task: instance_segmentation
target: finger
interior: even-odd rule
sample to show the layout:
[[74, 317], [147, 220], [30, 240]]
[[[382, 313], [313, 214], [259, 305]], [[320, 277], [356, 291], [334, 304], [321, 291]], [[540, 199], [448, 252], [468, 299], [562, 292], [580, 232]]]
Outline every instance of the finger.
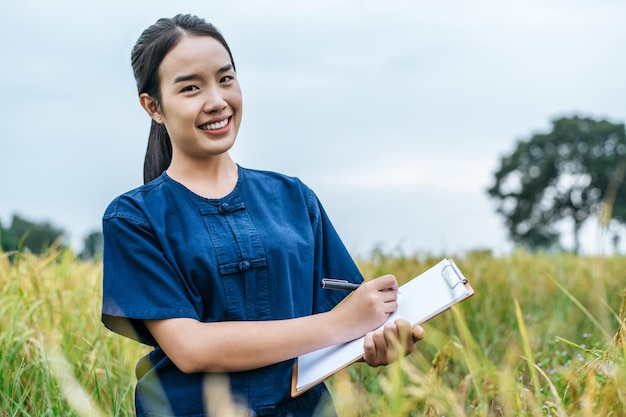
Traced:
[[411, 326], [409, 322], [407, 320], [403, 319], [398, 319], [394, 322], [398, 330], [398, 334], [401, 336], [406, 336], [410, 334], [411, 330]]
[[400, 344], [403, 348], [405, 355], [410, 353], [413, 349], [414, 343], [411, 326], [409, 322], [403, 319], [399, 319], [395, 321], [398, 331], [397, 331]]
[[389, 348], [395, 347], [400, 341], [399, 337], [398, 328], [394, 321], [394, 323], [389, 323], [384, 326], [382, 333], [384, 337], [385, 345]]
[[377, 357], [376, 347], [373, 336], [374, 332], [368, 332], [364, 338], [364, 358], [365, 362], [372, 366], [378, 366]]
[[380, 291], [380, 295], [383, 300], [387, 302], [392, 301], [397, 301], [397, 292], [395, 291], [390, 290], [386, 290], [384, 291]]
[[425, 335], [425, 330], [419, 325], [415, 325], [412, 329], [413, 338], [415, 342], [419, 341], [423, 339]]
[[380, 355], [387, 365], [397, 360], [400, 355], [404, 350], [401, 340], [398, 327], [395, 323], [388, 323], [384, 328], [382, 334], [384, 338], [384, 343], [382, 340], [380, 344], [384, 349], [384, 357]]
[[370, 354], [370, 356], [374, 354], [375, 354], [375, 347], [373, 339], [373, 333], [375, 332], [368, 332], [364, 337], [364, 350], [365, 352]]
[[391, 344], [389, 344], [385, 329], [375, 331], [372, 336], [374, 342], [376, 354], [377, 362], [378, 365], [385, 364], [389, 364], [389, 358], [390, 348]]
[[386, 314], [390, 314], [396, 311], [398, 307], [398, 305], [397, 301], [389, 301], [384, 303], [384, 310]]
[[374, 341], [377, 347], [377, 352], [383, 351], [393, 344], [393, 340], [396, 336], [396, 327], [394, 323], [388, 323], [381, 329], [375, 331], [373, 335]]
[[394, 275], [388, 274], [375, 279], [375, 280], [371, 281], [377, 290], [382, 291], [388, 291], [390, 290], [397, 291], [398, 287], [398, 283]]

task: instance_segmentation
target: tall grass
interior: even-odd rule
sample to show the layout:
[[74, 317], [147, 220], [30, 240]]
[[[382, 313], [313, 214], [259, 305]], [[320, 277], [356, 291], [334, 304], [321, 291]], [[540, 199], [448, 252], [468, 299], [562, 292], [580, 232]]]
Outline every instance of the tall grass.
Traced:
[[[356, 364], [328, 380], [340, 416], [626, 416], [626, 337], [624, 294], [626, 270], [626, 257], [578, 257], [568, 254], [549, 255], [517, 252], [500, 258], [477, 252], [454, 258], [477, 292], [474, 296], [424, 325], [427, 335], [413, 354], [388, 367], [371, 368], [364, 364]], [[70, 251], [53, 251], [37, 257], [28, 253], [0, 254], [0, 416], [133, 416], [134, 367], [138, 358], [146, 353], [146, 347], [106, 331], [99, 321], [101, 301], [101, 263], [79, 261]], [[365, 276], [372, 277], [385, 273], [394, 273], [400, 282], [404, 282], [438, 262], [441, 257], [392, 255], [374, 251], [371, 258], [359, 261]]]
[[28, 253], [12, 254], [12, 263], [8, 254], [1, 254], [0, 262], [0, 416], [132, 416], [132, 393], [134, 382], [134, 363], [144, 347], [109, 333], [99, 324], [101, 265], [78, 261], [71, 252], [53, 251], [43, 256], [35, 256]]
[[[364, 365], [357, 365], [332, 381], [339, 398], [349, 398], [345, 405], [340, 404], [342, 415], [465, 416], [626, 416], [625, 316], [626, 259], [621, 257], [579, 257], [569, 254], [552, 255], [517, 252], [509, 256], [494, 258], [484, 253], [471, 254], [456, 261], [476, 290], [476, 294], [449, 312], [435, 318], [425, 325], [426, 338], [412, 356], [386, 369], [371, 369]], [[435, 263], [438, 259], [399, 256], [391, 257], [381, 256], [366, 265], [373, 274], [395, 271], [405, 279]]]

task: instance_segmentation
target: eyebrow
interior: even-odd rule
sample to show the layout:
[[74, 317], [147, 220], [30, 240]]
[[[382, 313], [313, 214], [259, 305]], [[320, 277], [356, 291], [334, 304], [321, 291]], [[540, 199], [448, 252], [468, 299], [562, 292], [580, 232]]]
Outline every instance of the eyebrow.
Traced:
[[[199, 74], [193, 74], [183, 75], [179, 76], [174, 79], [173, 84], [190, 81], [198, 80], [202, 78]], [[216, 74], [220, 74], [232, 70], [233, 68], [232, 64], [227, 64], [217, 70]]]

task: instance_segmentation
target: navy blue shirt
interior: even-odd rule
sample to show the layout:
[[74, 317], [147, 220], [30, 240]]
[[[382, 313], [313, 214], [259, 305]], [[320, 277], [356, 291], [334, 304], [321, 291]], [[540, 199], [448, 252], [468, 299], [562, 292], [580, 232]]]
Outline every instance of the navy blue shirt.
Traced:
[[[138, 380], [135, 394], [137, 415], [204, 416], [203, 389], [204, 374], [185, 374], [178, 369], [157, 344], [142, 322], [146, 319], [190, 318], [205, 322], [248, 320], [276, 320], [300, 317], [331, 310], [346, 294], [342, 292], [321, 289], [320, 280], [324, 277], [339, 277], [361, 283], [362, 276], [332, 225], [314, 193], [298, 179], [275, 173], [239, 167], [239, 178], [233, 191], [221, 199], [207, 199], [194, 193], [164, 173], [156, 179], [115, 199], [108, 207], [103, 217], [104, 263], [102, 321], [109, 329], [156, 348], [137, 366]], [[311, 415], [319, 397], [326, 394], [323, 385], [293, 400], [289, 395], [293, 363], [292, 359], [259, 369], [228, 374], [232, 395], [259, 415], [281, 415], [289, 408], [295, 417]]]

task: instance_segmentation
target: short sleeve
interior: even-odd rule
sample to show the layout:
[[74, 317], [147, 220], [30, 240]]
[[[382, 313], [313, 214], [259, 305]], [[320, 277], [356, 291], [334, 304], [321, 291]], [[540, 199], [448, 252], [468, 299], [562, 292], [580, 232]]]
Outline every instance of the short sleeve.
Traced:
[[156, 342], [142, 322], [146, 319], [161, 319], [181, 317], [199, 319], [199, 314], [193, 303], [189, 288], [175, 265], [166, 258], [158, 240], [147, 222], [138, 217], [112, 212], [109, 208], [103, 219], [104, 250], [103, 255], [103, 291], [102, 320], [106, 327], [115, 332], [143, 343], [154, 346]]
[[[321, 203], [313, 191], [309, 191], [309, 196], [307, 204], [315, 241], [315, 273], [317, 280], [326, 277], [342, 278], [354, 283], [363, 283], [363, 277], [352, 257], [340, 237]], [[327, 311], [331, 309], [347, 295], [340, 291], [323, 290], [319, 285], [316, 289], [315, 313]]]

